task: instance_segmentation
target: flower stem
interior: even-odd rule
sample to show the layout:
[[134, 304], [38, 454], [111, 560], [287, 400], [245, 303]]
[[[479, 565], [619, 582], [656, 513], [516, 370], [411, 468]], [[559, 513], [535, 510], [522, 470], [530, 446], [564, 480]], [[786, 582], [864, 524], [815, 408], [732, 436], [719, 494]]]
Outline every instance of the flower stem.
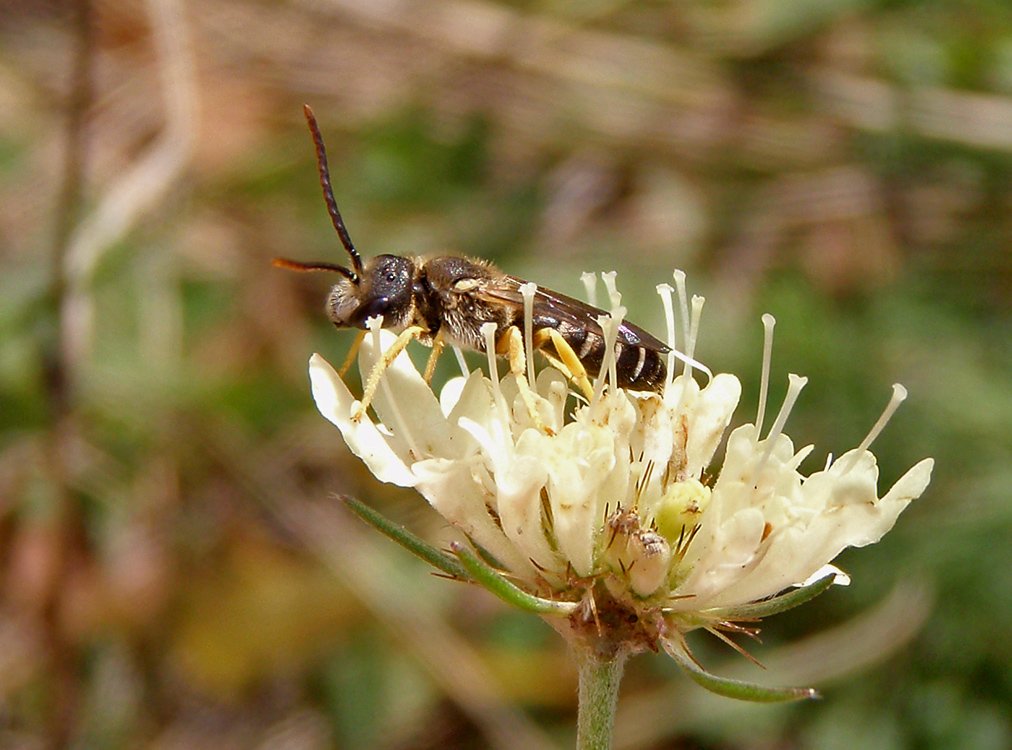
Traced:
[[621, 652], [603, 656], [588, 649], [581, 649], [577, 654], [579, 665], [579, 693], [577, 750], [610, 750], [612, 743], [612, 733], [619, 689], [627, 653]]

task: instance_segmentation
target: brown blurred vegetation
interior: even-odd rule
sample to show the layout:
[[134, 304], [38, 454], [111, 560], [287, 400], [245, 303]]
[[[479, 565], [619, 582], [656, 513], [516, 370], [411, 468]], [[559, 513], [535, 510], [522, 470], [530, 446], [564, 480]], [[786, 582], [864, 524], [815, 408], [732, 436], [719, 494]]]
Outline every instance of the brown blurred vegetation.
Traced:
[[266, 2], [151, 0], [5, 1], [0, 11], [0, 748], [307, 748], [564, 747], [572, 743], [576, 678], [554, 633], [476, 590], [441, 580], [345, 515], [334, 493], [354, 493], [436, 542], [453, 537], [419, 498], [368, 477], [311, 405], [304, 368], [312, 350], [339, 362], [351, 339], [328, 328], [320, 308], [327, 280], [272, 270], [269, 258], [341, 259], [321, 198], [300, 105], [313, 104], [328, 142], [338, 202], [364, 253], [454, 250], [494, 259], [510, 271], [575, 295], [580, 271], [616, 269], [634, 319], [656, 329], [662, 318], [652, 289], [679, 266], [708, 298], [698, 355], [715, 369], [739, 373], [747, 388], [739, 420], [748, 419], [758, 380], [761, 311], [779, 317], [774, 378], [798, 371], [813, 377], [789, 433], [837, 454], [858, 442], [886, 400], [890, 382], [905, 382], [912, 397], [876, 445], [885, 485], [924, 454], [939, 460], [933, 486], [881, 545], [843, 558], [855, 584], [763, 626], [763, 674], [725, 648], [699, 641], [699, 656], [717, 671], [771, 683], [817, 683], [827, 700], [786, 708], [744, 706], [700, 693], [661, 658], [634, 661], [624, 686], [616, 739], [619, 748], [1004, 748], [1010, 744], [1012, 409], [1012, 7], [1004, 0], [724, 0], [720, 2], [337, 0]]

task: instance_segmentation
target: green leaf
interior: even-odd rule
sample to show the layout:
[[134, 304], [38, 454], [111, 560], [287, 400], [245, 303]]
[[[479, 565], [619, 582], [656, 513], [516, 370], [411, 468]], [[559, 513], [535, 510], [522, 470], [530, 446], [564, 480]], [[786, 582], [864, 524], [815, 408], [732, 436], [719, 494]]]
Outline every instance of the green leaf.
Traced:
[[453, 557], [435, 548], [400, 525], [393, 522], [371, 507], [349, 496], [341, 496], [347, 507], [363, 520], [409, 551], [451, 577], [462, 580], [472, 580], [467, 570]]
[[486, 565], [460, 542], [453, 542], [451, 548], [472, 578], [501, 599], [517, 607], [540, 615], [569, 616], [580, 606], [578, 602], [555, 601], [541, 598], [522, 590], [499, 573]]
[[707, 618], [715, 616], [729, 620], [735, 620], [758, 619], [782, 612], [807, 602], [829, 589], [836, 577], [836, 573], [831, 573], [813, 583], [790, 592], [760, 602], [732, 607], [711, 609], [706, 611]]
[[681, 645], [665, 640], [663, 646], [665, 650], [694, 682], [714, 693], [725, 697], [756, 702], [773, 703], [818, 698], [819, 694], [813, 688], [772, 688], [729, 678], [722, 678], [706, 671], [696, 664]]

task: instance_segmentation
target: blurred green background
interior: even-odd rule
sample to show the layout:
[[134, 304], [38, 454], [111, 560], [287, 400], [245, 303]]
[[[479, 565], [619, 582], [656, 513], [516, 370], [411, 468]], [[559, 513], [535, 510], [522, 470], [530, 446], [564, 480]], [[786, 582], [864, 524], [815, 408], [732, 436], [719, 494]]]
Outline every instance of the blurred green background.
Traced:
[[737, 422], [755, 414], [763, 311], [778, 316], [771, 402], [778, 404], [790, 371], [812, 378], [787, 429], [797, 444], [817, 443], [808, 470], [860, 441], [899, 380], [912, 395], [877, 442], [883, 489], [923, 455], [937, 458], [933, 484], [881, 544], [840, 558], [855, 582], [762, 626], [764, 673], [716, 642], [692, 641], [712, 670], [770, 684], [817, 684], [826, 699], [792, 707], [748, 706], [704, 694], [658, 655], [633, 660], [622, 688], [617, 748], [962, 748], [1002, 750], [1012, 745], [1012, 435], [1012, 6], [1005, 0], [727, 0], [715, 2], [419, 0], [3, 2], [0, 9], [0, 748], [547, 748], [572, 746], [576, 681], [559, 638], [539, 620], [510, 612], [481, 590], [445, 581], [343, 512], [333, 493], [352, 493], [436, 542], [453, 535], [414, 493], [380, 485], [355, 462], [309, 399], [305, 362], [314, 350], [339, 363], [352, 339], [329, 328], [321, 309], [329, 279], [273, 270], [271, 256], [342, 261], [321, 197], [300, 105], [313, 104], [329, 147], [336, 194], [355, 241], [366, 254], [457, 251], [493, 259], [510, 272], [579, 296], [579, 272], [617, 269], [631, 317], [653, 331], [664, 327], [654, 288], [680, 266], [707, 301], [697, 355], [715, 370], [738, 373], [746, 387]]

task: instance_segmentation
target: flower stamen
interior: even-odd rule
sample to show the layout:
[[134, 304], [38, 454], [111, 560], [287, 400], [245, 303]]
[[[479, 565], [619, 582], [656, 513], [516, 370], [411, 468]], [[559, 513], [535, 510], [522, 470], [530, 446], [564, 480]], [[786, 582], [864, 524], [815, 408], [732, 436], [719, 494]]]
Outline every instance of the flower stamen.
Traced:
[[705, 301], [704, 297], [697, 295], [693, 295], [692, 300], [692, 307], [690, 319], [690, 328], [686, 343], [686, 374], [691, 375], [693, 368], [692, 362], [694, 361], [694, 350], [697, 338], [702, 308]]
[[766, 439], [766, 446], [763, 454], [756, 468], [754, 476], [758, 480], [775, 446], [777, 438], [779, 437], [800, 393], [808, 382], [808, 378], [791, 373], [789, 377], [789, 386], [779, 413]]
[[672, 382], [675, 357], [676, 340], [672, 293], [674, 288], [666, 283], [656, 285], [656, 290], [661, 299], [665, 317], [666, 331], [666, 343], [670, 350], [667, 357], [667, 363], [665, 389]]
[[606, 376], [610, 379], [613, 388], [617, 388], [617, 365], [615, 351], [619, 323], [625, 312], [624, 308], [619, 307], [609, 314], [598, 316], [597, 321], [602, 330], [605, 341], [605, 349], [600, 370], [594, 381], [592, 403], [596, 404], [600, 402], [603, 394]]
[[766, 313], [762, 317], [764, 332], [762, 366], [758, 407], [755, 427], [757, 436], [761, 434], [764, 419], [767, 400], [773, 341], [773, 335], [776, 321], [773, 315]]
[[713, 376], [712, 371], [702, 363], [695, 359], [693, 355], [696, 337], [698, 335], [699, 319], [705, 298], [694, 294], [692, 301], [692, 314], [689, 313], [689, 306], [685, 282], [685, 272], [676, 269], [673, 274], [677, 286], [685, 347], [684, 353], [675, 348], [675, 327], [672, 310], [669, 317], [669, 311], [672, 306], [671, 297], [671, 287], [666, 284], [657, 285], [657, 291], [661, 295], [668, 324], [668, 344], [672, 351], [668, 353], [667, 386], [674, 380], [674, 358], [683, 362], [683, 374], [690, 374], [695, 369], [701, 370], [710, 381]]
[[848, 459], [846, 464], [843, 468], [844, 473], [849, 472], [855, 464], [859, 456], [863, 454], [886, 426], [900, 405], [907, 397], [907, 389], [902, 385], [897, 383], [892, 386], [892, 396], [879, 418], [861, 443]]
[[532, 282], [527, 282], [518, 287], [523, 298], [524, 312], [524, 335], [527, 376], [529, 384], [534, 387], [536, 382], [534, 376], [533, 343], [533, 302], [538, 286]]
[[591, 272], [583, 272], [580, 277], [581, 281], [584, 285], [588, 302], [593, 307], [597, 307], [597, 275]]
[[617, 357], [615, 349], [617, 340], [618, 330], [624, 317], [626, 311], [624, 307], [615, 307], [611, 313], [612, 329], [606, 339], [609, 345], [610, 355], [608, 359], [608, 369], [611, 388], [615, 390], [619, 389], [617, 370]]
[[601, 277], [609, 295], [610, 307], [612, 312], [621, 306], [622, 294], [618, 292], [616, 283], [617, 271], [601, 272]]
[[495, 348], [495, 336], [498, 326], [493, 322], [487, 322], [482, 324], [480, 331], [485, 340], [489, 372], [489, 378], [495, 402], [500, 413], [500, 418], [505, 426], [509, 424], [508, 415], [509, 414], [505, 398], [501, 390]]
[[[683, 337], [686, 343], [686, 350], [688, 350], [688, 343], [690, 332], [688, 301], [685, 278], [686, 280], [686, 273], [680, 269], [676, 269], [673, 273], [673, 277], [678, 295], [680, 312], [683, 331]], [[684, 374], [688, 367], [688, 363], [685, 363]]]
[[470, 372], [462, 351], [459, 346], [451, 346], [462, 375], [466, 379], [470, 374]]

